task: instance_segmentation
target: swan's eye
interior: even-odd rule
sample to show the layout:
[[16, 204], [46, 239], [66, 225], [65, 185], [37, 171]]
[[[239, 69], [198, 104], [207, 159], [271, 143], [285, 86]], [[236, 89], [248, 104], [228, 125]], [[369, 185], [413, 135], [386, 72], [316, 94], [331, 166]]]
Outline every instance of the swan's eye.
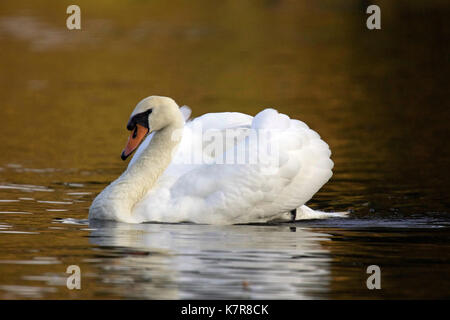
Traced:
[[[152, 109], [150, 109], [145, 112], [140, 113], [133, 116], [129, 121], [127, 125], [127, 130], [131, 131], [135, 128], [137, 124], [139, 124], [148, 129], [148, 121], [149, 115], [152, 113]], [[133, 133], [133, 138], [134, 138], [136, 133]]]
[[132, 138], [135, 139], [137, 135], [137, 128], [136, 126], [133, 132]]

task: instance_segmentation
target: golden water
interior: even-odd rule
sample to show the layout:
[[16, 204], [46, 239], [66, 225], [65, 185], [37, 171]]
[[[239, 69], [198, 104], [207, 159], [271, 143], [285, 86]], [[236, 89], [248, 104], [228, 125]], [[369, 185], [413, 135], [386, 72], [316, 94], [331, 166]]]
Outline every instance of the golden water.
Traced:
[[[448, 34], [448, 4], [444, 1], [393, 1], [382, 4], [382, 31], [366, 30], [365, 1], [239, 1], [76, 1], [82, 11], [82, 31], [67, 31], [64, 1], [19, 1], [0, 3], [0, 262], [0, 298], [96, 298], [424, 298], [449, 297], [450, 259], [448, 149]], [[311, 207], [326, 210], [353, 210], [349, 220], [313, 221], [293, 224], [217, 227], [213, 226], [144, 224], [134, 225], [103, 223], [87, 224], [88, 207], [94, 196], [127, 167], [119, 156], [128, 136], [125, 127], [130, 111], [141, 98], [154, 94], [170, 96], [193, 109], [194, 117], [208, 112], [237, 111], [253, 114], [269, 106], [309, 124], [331, 147], [335, 164], [333, 179], [310, 201]], [[368, 290], [365, 285], [367, 265], [378, 264], [382, 271], [382, 290]], [[78, 264], [82, 272], [82, 290], [68, 290], [65, 285], [67, 265]]]

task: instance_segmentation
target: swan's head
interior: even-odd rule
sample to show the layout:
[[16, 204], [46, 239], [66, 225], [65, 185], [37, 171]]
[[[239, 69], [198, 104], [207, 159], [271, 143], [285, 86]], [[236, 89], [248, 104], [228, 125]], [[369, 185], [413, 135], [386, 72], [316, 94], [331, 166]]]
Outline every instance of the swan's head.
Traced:
[[169, 125], [183, 120], [182, 115], [176, 102], [172, 99], [168, 97], [156, 96], [151, 96], [142, 100], [137, 104], [128, 121], [127, 128], [131, 133], [126, 146], [121, 155], [122, 160], [125, 160], [140, 144], [149, 133], [163, 129]]

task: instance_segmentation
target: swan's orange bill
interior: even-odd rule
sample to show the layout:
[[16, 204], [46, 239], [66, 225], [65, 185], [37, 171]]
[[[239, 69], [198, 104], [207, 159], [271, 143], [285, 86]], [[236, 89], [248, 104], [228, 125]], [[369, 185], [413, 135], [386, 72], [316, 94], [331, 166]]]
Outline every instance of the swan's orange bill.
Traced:
[[148, 133], [149, 129], [139, 124], [137, 124], [135, 128], [133, 130], [129, 138], [125, 148], [123, 151], [121, 156], [122, 160], [125, 160], [140, 144]]

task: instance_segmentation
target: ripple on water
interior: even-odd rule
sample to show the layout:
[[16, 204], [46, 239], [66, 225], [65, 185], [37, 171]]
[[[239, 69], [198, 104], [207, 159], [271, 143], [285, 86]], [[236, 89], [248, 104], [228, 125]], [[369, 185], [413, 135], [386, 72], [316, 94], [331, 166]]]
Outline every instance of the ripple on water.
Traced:
[[57, 259], [53, 257], [33, 257], [33, 259], [29, 260], [0, 260], [0, 264], [8, 264], [27, 265], [48, 265], [61, 264], [61, 262]]
[[4, 185], [0, 185], [0, 189], [4, 189], [19, 190], [27, 192], [53, 192], [56, 190], [43, 186], [34, 185], [20, 184], [2, 184]]
[[66, 218], [62, 219], [60, 218], [56, 218], [58, 219], [54, 219], [53, 222], [58, 223], [68, 224], [81, 225], [89, 225], [89, 221], [88, 219], [84, 219]]
[[13, 215], [18, 214], [29, 215], [33, 214], [31, 212], [19, 211], [0, 211], [0, 214], [15, 214]]
[[67, 192], [67, 195], [76, 196], [81, 196], [88, 195], [92, 194], [92, 192]]
[[50, 273], [45, 273], [41, 275], [28, 275], [22, 276], [23, 281], [24, 280], [31, 281], [39, 281], [44, 282], [49, 286], [66, 286], [67, 276], [67, 274], [63, 273], [64, 274]]
[[39, 287], [35, 286], [13, 285], [0, 285], [0, 290], [5, 291], [5, 296], [3, 296], [7, 299], [11, 299], [19, 297], [20, 298], [28, 298], [39, 299], [45, 297], [49, 293], [53, 293], [57, 292], [57, 289], [52, 287]]
[[40, 203], [51, 204], [60, 204], [64, 205], [69, 204], [73, 204], [73, 202], [71, 201], [57, 201], [43, 200], [39, 200], [36, 202]]
[[9, 234], [28, 234], [32, 235], [35, 234], [39, 234], [39, 232], [20, 231], [14, 230], [7, 230], [9, 231], [0, 230], [0, 233]]

